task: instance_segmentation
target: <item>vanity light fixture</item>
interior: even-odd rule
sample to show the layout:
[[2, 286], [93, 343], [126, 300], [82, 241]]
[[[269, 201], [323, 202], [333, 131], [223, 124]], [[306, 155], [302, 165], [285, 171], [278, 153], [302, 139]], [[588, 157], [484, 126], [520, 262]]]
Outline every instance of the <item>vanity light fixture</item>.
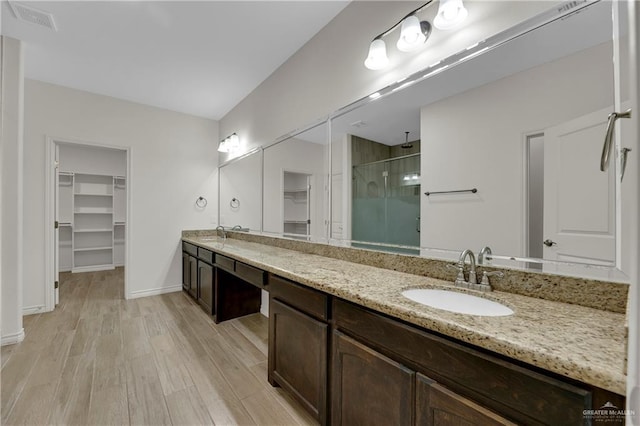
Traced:
[[440, 0], [439, 10], [434, 20], [434, 26], [439, 29], [444, 30], [449, 30], [455, 28], [465, 20], [468, 14], [467, 10], [464, 6], [462, 0]]
[[234, 132], [233, 134], [227, 137], [220, 142], [218, 149], [219, 152], [227, 153], [237, 151], [240, 147], [240, 143], [238, 135]]
[[[376, 36], [370, 44], [368, 55], [364, 63], [365, 67], [372, 70], [379, 70], [384, 68], [388, 65], [389, 61], [387, 54], [386, 44], [383, 38], [389, 34], [399, 26], [401, 27], [400, 36], [396, 45], [397, 49], [403, 52], [410, 52], [418, 49], [426, 42], [430, 35], [432, 30], [432, 26], [428, 21], [419, 19], [417, 13], [432, 3], [435, 0], [431, 0], [409, 13], [401, 20], [384, 32]], [[468, 14], [467, 9], [464, 7], [463, 0], [440, 0], [438, 12], [434, 20], [434, 26], [439, 29], [446, 30], [455, 28], [464, 21]]]

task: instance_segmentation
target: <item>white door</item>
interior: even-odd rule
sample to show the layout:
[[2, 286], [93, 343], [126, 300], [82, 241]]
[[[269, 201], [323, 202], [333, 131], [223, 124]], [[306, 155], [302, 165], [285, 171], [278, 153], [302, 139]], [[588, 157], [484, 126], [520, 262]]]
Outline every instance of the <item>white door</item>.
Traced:
[[54, 240], [53, 244], [54, 260], [53, 258], [54, 266], [54, 306], [59, 304], [59, 229], [60, 216], [59, 211], [59, 169], [59, 147], [56, 143], [55, 148], [55, 156], [54, 161], [55, 167], [54, 176], [54, 205], [55, 219]]
[[544, 193], [544, 259], [607, 265], [615, 265], [615, 184], [614, 179], [615, 167], [610, 167], [606, 174], [599, 170], [600, 160], [608, 116], [611, 111], [609, 107], [545, 130], [544, 159], [545, 174]]

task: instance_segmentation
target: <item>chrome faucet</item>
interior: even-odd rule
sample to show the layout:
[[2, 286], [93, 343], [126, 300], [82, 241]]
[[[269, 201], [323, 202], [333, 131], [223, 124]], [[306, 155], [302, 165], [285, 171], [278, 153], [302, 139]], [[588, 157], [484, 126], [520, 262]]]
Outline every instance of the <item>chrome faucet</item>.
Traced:
[[464, 268], [466, 257], [469, 257], [470, 263], [470, 267], [467, 284], [477, 284], [476, 269], [476, 259], [474, 253], [469, 249], [465, 249], [461, 254], [459, 260], [459, 266], [461, 266], [464, 272]]
[[[456, 265], [447, 264], [447, 267], [455, 269], [459, 272], [455, 280], [455, 285], [461, 287], [475, 290], [486, 291], [491, 291], [491, 287], [488, 283], [488, 276], [482, 283], [478, 283], [476, 271], [476, 259], [474, 254], [471, 250], [467, 249], [462, 252]], [[470, 266], [468, 276], [468, 281], [465, 277], [464, 271], [467, 257], [469, 258]]]
[[231, 230], [234, 231], [249, 232], [250, 229], [248, 228], [244, 228], [240, 225], [236, 225], [232, 227]]
[[225, 229], [223, 226], [220, 225], [216, 227], [216, 230], [217, 234], [223, 238], [223, 240], [226, 240], [227, 237]]
[[480, 251], [478, 255], [478, 265], [482, 265], [485, 264], [485, 260], [491, 260], [492, 251], [490, 247], [486, 246], [480, 250]]

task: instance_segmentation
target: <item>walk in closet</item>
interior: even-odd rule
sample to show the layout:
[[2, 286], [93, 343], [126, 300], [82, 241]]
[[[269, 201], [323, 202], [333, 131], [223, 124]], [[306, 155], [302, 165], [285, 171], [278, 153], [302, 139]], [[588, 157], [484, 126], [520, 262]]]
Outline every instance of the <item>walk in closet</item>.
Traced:
[[284, 186], [284, 192], [283, 197], [284, 201], [283, 214], [283, 233], [290, 234], [308, 236], [310, 229], [310, 175], [300, 173], [284, 172], [283, 176]]
[[125, 260], [124, 250], [126, 218], [126, 155], [124, 151], [68, 144], [60, 146], [59, 153], [57, 204], [59, 230], [58, 245], [59, 271], [83, 272], [112, 269], [118, 266], [124, 266]]

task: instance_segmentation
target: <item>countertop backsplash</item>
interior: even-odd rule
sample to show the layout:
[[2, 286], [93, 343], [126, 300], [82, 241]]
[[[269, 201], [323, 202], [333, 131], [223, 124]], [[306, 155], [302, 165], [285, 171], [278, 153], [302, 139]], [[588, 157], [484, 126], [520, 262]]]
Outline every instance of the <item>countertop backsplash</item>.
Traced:
[[[477, 266], [478, 276], [482, 276], [482, 271], [500, 270], [506, 274], [502, 279], [492, 279], [491, 284], [494, 290], [554, 301], [579, 305], [617, 313], [625, 313], [628, 299], [628, 284], [513, 269], [482, 266]], [[358, 248], [337, 246], [240, 232], [226, 231], [228, 238], [248, 241], [351, 262], [376, 267], [453, 282], [456, 274], [445, 266], [452, 261], [433, 259], [410, 255], [381, 252]], [[213, 237], [217, 235], [215, 230], [189, 230], [182, 233], [183, 238], [196, 237], [200, 238]]]

